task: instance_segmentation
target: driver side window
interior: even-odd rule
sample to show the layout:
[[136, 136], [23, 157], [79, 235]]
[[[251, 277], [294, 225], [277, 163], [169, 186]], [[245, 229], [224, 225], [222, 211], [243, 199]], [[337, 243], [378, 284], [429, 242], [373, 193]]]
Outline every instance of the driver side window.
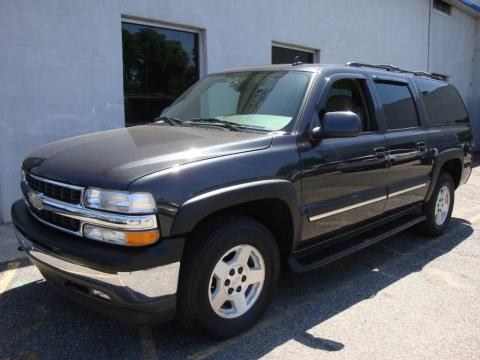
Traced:
[[365, 91], [366, 85], [364, 81], [359, 79], [342, 79], [335, 82], [330, 89], [325, 106], [324, 112], [351, 111], [358, 115], [362, 124], [362, 131], [367, 132], [379, 130], [378, 129], [375, 122], [373, 119], [371, 110], [370, 101]]

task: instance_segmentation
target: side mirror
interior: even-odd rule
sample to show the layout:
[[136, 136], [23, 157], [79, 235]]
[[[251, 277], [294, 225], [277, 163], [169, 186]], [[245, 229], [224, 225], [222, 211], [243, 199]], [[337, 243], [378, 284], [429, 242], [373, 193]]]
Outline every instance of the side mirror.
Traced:
[[333, 138], [354, 137], [360, 135], [362, 128], [362, 124], [358, 115], [349, 111], [339, 111], [337, 112], [329, 112], [324, 115], [322, 119], [322, 126], [313, 128], [311, 132], [312, 139], [327, 138]]

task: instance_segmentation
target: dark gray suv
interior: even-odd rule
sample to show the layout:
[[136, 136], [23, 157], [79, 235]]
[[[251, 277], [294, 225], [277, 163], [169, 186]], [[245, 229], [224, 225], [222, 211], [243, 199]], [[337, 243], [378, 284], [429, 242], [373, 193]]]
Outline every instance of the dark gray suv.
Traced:
[[209, 75], [189, 89], [151, 125], [106, 131], [63, 140], [41, 147], [27, 155], [23, 163], [22, 190], [25, 198], [13, 204], [12, 215], [20, 245], [55, 290], [102, 313], [137, 322], [171, 320], [176, 315], [192, 332], [214, 338], [225, 338], [241, 332], [256, 323], [271, 300], [282, 266], [296, 272], [314, 269], [412, 226], [432, 237], [444, 232], [453, 210], [455, 189], [467, 180], [471, 171], [472, 135], [467, 112], [455, 88], [427, 73], [405, 71], [392, 66], [351, 63], [346, 66], [297, 64], [238, 69]]

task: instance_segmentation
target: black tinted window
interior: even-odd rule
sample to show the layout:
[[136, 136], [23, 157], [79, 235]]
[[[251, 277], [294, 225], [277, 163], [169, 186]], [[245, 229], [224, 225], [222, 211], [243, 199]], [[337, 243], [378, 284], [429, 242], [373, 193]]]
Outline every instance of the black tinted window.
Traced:
[[452, 5], [442, 0], [434, 0], [433, 3], [433, 7], [439, 11], [440, 11], [448, 15], [451, 15]]
[[198, 50], [198, 34], [190, 32], [136, 24], [126, 22], [122, 22], [123, 62], [123, 76], [125, 115], [126, 126], [142, 124], [151, 122], [180, 95], [198, 79], [199, 75]]
[[417, 79], [416, 82], [420, 91], [423, 95], [423, 100], [426, 106], [429, 115], [433, 124], [440, 125], [444, 125], [460, 123], [468, 123], [468, 116], [461, 99], [455, 88], [451, 85], [445, 83], [434, 81], [421, 79]]
[[313, 63], [314, 59], [314, 53], [310, 52], [287, 48], [276, 46], [272, 46], [272, 64], [285, 64], [285, 63], [289, 64], [293, 62], [297, 55], [302, 63]]
[[414, 102], [408, 86], [400, 83], [388, 83], [378, 82], [376, 85], [383, 107], [388, 129], [399, 129], [419, 126], [418, 118]]

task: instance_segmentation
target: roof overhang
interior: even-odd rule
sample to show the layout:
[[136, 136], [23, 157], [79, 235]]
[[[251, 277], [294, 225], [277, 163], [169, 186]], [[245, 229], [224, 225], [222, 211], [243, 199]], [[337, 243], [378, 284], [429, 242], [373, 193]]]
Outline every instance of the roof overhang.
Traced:
[[480, 18], [480, 1], [464, 0], [456, 0], [456, 1], [452, 3], [465, 12], [476, 18]]

